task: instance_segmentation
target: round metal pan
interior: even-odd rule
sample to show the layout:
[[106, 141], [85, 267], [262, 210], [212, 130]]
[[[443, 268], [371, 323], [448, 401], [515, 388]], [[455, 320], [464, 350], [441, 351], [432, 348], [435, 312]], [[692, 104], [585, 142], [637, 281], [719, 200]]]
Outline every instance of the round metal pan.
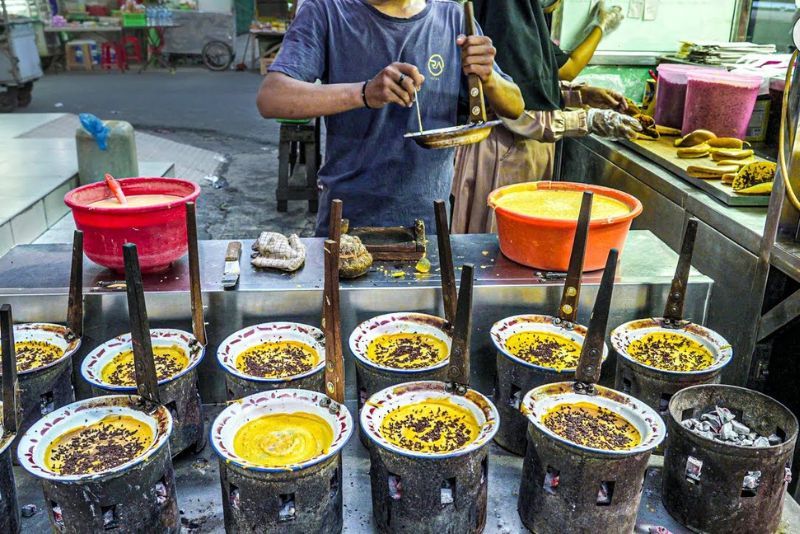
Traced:
[[440, 149], [472, 144], [480, 142], [486, 139], [489, 135], [493, 127], [500, 124], [501, 120], [492, 120], [492, 121], [473, 123], [457, 126], [419, 132], [411, 132], [404, 135], [405, 138], [414, 140], [420, 146], [427, 149]]

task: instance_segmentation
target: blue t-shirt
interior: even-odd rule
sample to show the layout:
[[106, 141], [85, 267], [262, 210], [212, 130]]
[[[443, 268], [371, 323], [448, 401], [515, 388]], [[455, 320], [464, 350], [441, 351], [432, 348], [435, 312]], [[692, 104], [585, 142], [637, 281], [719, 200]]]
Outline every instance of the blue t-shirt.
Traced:
[[[407, 20], [387, 16], [363, 0], [305, 0], [286, 34], [279, 54], [269, 69], [306, 82], [320, 80], [326, 84], [362, 82], [371, 78], [394, 61], [414, 64], [426, 78], [419, 95], [424, 129], [429, 130], [457, 125], [458, 100], [466, 78], [462, 75], [460, 49], [456, 42], [457, 36], [464, 33], [463, 7], [451, 0], [429, 0], [424, 10]], [[343, 200], [344, 216], [355, 226], [410, 226], [416, 218], [424, 220], [428, 228], [433, 229], [433, 200], [448, 198], [453, 174], [454, 149], [427, 150], [404, 138], [403, 133], [418, 131], [416, 110], [391, 104], [379, 110], [358, 109], [324, 118], [327, 130], [325, 161], [319, 172], [321, 193], [316, 235], [327, 235], [330, 201], [337, 198]]]

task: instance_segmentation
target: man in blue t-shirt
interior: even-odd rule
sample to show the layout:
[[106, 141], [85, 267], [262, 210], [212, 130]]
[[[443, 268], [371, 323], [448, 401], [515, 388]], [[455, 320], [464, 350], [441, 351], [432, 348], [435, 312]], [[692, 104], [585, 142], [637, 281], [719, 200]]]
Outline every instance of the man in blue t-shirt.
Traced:
[[466, 75], [475, 73], [482, 79], [488, 104], [496, 114], [514, 119], [524, 111], [520, 90], [494, 63], [495, 50], [489, 38], [479, 35], [464, 38], [464, 14], [462, 6], [451, 0], [305, 0], [286, 34], [281, 50], [260, 89], [256, 103], [263, 117], [296, 119], [325, 116], [327, 132], [325, 161], [319, 173], [321, 193], [316, 235], [327, 235], [330, 201], [338, 197], [344, 201], [344, 214], [354, 226], [407, 226], [421, 218], [432, 229], [432, 201], [449, 196], [453, 172], [454, 150], [424, 150], [402, 136], [407, 132], [419, 130], [414, 101], [416, 88], [424, 129], [429, 130], [457, 125], [459, 97], [464, 95]]

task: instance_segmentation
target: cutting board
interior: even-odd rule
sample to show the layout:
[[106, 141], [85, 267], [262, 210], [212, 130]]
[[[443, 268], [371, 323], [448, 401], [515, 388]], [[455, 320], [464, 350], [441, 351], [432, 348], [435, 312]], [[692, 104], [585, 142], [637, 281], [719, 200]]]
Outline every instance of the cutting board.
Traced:
[[712, 180], [700, 179], [689, 176], [686, 170], [690, 165], [716, 165], [710, 157], [695, 159], [684, 159], [678, 158], [674, 145], [675, 137], [662, 137], [657, 140], [622, 141], [625, 145], [649, 160], [660, 165], [678, 176], [682, 179], [705, 191], [722, 202], [730, 206], [749, 207], [760, 207], [769, 205], [769, 195], [758, 196], [754, 195], [741, 195], [734, 192], [730, 186], [723, 185], [720, 180]]

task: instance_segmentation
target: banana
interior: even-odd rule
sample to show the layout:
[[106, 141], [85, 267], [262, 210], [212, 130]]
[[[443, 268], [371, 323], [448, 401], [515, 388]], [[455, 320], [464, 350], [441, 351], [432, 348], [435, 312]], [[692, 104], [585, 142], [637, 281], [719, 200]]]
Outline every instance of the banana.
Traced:
[[687, 159], [700, 158], [708, 156], [710, 152], [710, 148], [708, 144], [702, 142], [702, 144], [690, 147], [683, 147], [677, 149], [677, 156], [682, 159]]
[[774, 180], [777, 168], [776, 163], [761, 161], [746, 165], [739, 170], [731, 186], [735, 192], [740, 192], [758, 185], [771, 182]]
[[673, 144], [677, 147], [690, 147], [698, 145], [716, 137], [714, 133], [707, 130], [701, 130], [696, 130], [685, 136], [676, 140]]
[[718, 161], [734, 159], [744, 159], [752, 157], [755, 152], [751, 149], [711, 149], [711, 156], [714, 161]]
[[710, 139], [706, 142], [713, 148], [741, 149], [746, 147], [750, 147], [750, 143], [736, 138], [728, 137], [720, 137], [718, 138]]
[[660, 125], [656, 125], [655, 128], [658, 133], [662, 136], [667, 137], [681, 137], [681, 130], [665, 126]]

